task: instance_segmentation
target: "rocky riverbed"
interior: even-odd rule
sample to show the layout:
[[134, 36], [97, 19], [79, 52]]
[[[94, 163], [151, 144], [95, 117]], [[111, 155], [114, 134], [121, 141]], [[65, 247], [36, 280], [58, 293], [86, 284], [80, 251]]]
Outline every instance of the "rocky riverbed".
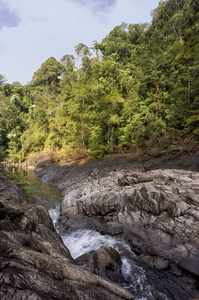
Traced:
[[[27, 198], [19, 187], [9, 182], [0, 174], [0, 299], [7, 300], [14, 299], [12, 300], [30, 299], [34, 300], [49, 299], [79, 299], [83, 300], [122, 299], [134, 299], [133, 295], [119, 286], [92, 273], [89, 268], [79, 266], [72, 258], [69, 251], [63, 243], [60, 237], [55, 230], [51, 219], [47, 211], [44, 207], [33, 200], [29, 203]], [[104, 248], [95, 253], [99, 256], [105, 254], [106, 256], [106, 263], [113, 266], [116, 273], [120, 276], [120, 258], [118, 253], [110, 248]], [[98, 264], [99, 271], [101, 276], [107, 266]]]
[[64, 199], [61, 205], [60, 216], [56, 226], [62, 234], [79, 228], [94, 229], [104, 234], [109, 234], [124, 237], [130, 244], [142, 264], [163, 274], [171, 274], [177, 290], [180, 285], [183, 293], [180, 297], [173, 287], [173, 299], [199, 299], [199, 172], [199, 156], [172, 151], [173, 152], [153, 154], [149, 157], [135, 159], [129, 156], [116, 156], [110, 157], [100, 162], [92, 162], [79, 166], [69, 166], [44, 162], [38, 164], [36, 170], [42, 180], [49, 182], [64, 192]]

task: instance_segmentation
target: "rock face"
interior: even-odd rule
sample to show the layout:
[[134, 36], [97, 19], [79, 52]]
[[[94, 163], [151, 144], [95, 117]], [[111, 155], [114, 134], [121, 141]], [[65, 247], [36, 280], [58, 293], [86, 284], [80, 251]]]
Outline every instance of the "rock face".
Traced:
[[122, 236], [128, 241], [142, 263], [155, 270], [160, 270], [174, 274], [177, 278], [181, 278], [183, 289], [187, 290], [191, 300], [199, 298], [199, 176], [199, 156], [190, 156], [186, 154], [173, 152], [168, 154], [149, 157], [138, 160], [122, 157], [118, 159], [109, 159], [96, 163], [89, 163], [83, 166], [70, 168], [66, 167], [50, 166], [40, 170], [39, 176], [62, 190], [65, 196], [61, 206], [60, 217], [57, 224], [61, 233], [82, 228], [95, 229], [103, 233]]
[[12, 299], [16, 300], [21, 299], [85, 299], [93, 300], [110, 299], [134, 299], [134, 297], [127, 291], [115, 284], [105, 280], [94, 274], [87, 269], [77, 265], [73, 260], [68, 249], [64, 245], [60, 237], [53, 228], [53, 224], [45, 208], [37, 203], [28, 203], [27, 199], [23, 194], [19, 187], [7, 182], [1, 178], [0, 181], [0, 298], [5, 300]]
[[107, 176], [97, 179], [91, 178], [79, 187], [66, 194], [62, 203], [59, 222], [62, 231], [66, 228], [75, 229], [79, 226], [90, 228], [94, 228], [105, 233], [117, 234], [122, 233], [130, 242], [133, 248], [137, 253], [160, 257], [164, 263], [157, 263], [157, 269], [164, 268], [170, 263], [176, 263], [180, 268], [189, 272], [195, 276], [199, 276], [199, 173], [181, 170], [156, 170], [145, 172], [129, 171], [118, 171], [112, 172]]

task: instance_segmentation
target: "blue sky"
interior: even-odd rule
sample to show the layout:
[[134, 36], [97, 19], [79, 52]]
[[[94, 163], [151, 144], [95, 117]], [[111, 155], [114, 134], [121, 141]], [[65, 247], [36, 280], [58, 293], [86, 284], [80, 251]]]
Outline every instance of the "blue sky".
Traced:
[[66, 54], [70, 54], [75, 55], [75, 46], [82, 42], [91, 48], [94, 40], [100, 42], [115, 26], [119, 25], [123, 22], [128, 23], [142, 23], [151, 21], [151, 11], [157, 7], [159, 0], [55, 0], [0, 0], [0, 74], [4, 75], [9, 83], [16, 81], [25, 84], [32, 79], [34, 72], [38, 70], [43, 62], [47, 59], [52, 56], [59, 60]]

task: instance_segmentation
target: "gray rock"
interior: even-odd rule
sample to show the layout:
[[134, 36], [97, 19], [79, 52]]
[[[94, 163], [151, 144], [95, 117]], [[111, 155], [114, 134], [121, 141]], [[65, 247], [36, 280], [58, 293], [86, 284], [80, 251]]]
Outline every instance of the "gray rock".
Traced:
[[45, 208], [35, 202], [29, 203], [19, 188], [1, 179], [0, 184], [1, 189], [0, 198], [0, 291], [0, 298], [4, 300], [15, 299], [13, 300], [29, 299], [36, 300], [51, 299], [98, 300], [105, 299], [109, 300], [134, 299], [133, 295], [121, 287], [94, 274], [87, 269], [77, 265], [73, 260], [68, 250], [55, 230], [52, 222]]
[[[198, 286], [199, 278], [199, 271], [198, 267], [199, 261], [199, 156], [176, 151], [168, 151], [151, 157], [133, 158], [129, 156], [120, 156], [110, 157], [99, 162], [92, 162], [79, 166], [65, 167], [56, 165], [43, 168], [39, 176], [62, 190], [65, 196], [61, 206], [60, 217], [57, 224], [62, 233], [80, 228], [86, 228], [95, 229], [103, 233], [122, 236], [130, 242], [132, 248], [137, 254], [152, 258], [151, 269], [161, 269], [181, 277], [183, 289], [187, 290], [192, 297], [191, 299], [199, 297]], [[184, 285], [184, 277], [188, 275], [194, 283], [189, 285], [189, 279]], [[193, 292], [195, 284], [197, 291]]]
[[[199, 173], [182, 170], [155, 170], [145, 173], [132, 171], [130, 170], [119, 170], [101, 178], [96, 179], [90, 178], [89, 181], [82, 182], [80, 186], [66, 194], [61, 206], [61, 216], [59, 222], [70, 219], [70, 228], [74, 229], [71, 222], [71, 216], [75, 220], [82, 216], [91, 220], [95, 219], [95, 223], [91, 222], [92, 227], [94, 223], [99, 232], [102, 228], [103, 233], [110, 233], [112, 227], [117, 233], [117, 229], [121, 231], [121, 227], [125, 236], [131, 243], [132, 247], [137, 249], [142, 253], [159, 257], [171, 263], [175, 263], [179, 266], [195, 275], [199, 276], [199, 270], [197, 266], [199, 262], [199, 179]], [[85, 222], [85, 228], [89, 224]]]

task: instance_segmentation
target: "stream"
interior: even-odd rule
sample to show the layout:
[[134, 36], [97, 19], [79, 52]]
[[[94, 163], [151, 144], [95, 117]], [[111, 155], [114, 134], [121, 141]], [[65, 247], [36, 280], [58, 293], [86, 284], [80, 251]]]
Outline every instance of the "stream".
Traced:
[[[112, 247], [118, 251], [122, 258], [122, 272], [126, 282], [123, 287], [127, 289], [134, 294], [136, 300], [171, 300], [173, 299], [170, 287], [174, 288], [175, 284], [170, 277], [169, 281], [165, 275], [160, 276], [160, 272], [152, 271], [146, 268], [146, 269], [141, 266], [135, 255], [131, 250], [127, 242], [121, 238], [117, 238], [110, 236], [101, 234], [92, 230], [79, 229], [79, 230], [63, 236], [62, 239], [64, 243], [70, 251], [72, 256], [74, 259], [92, 250], [96, 250], [102, 246]], [[17, 178], [18, 181], [27, 181], [32, 189], [33, 195], [39, 203], [46, 207], [54, 223], [55, 224], [59, 214], [59, 209], [62, 199], [62, 194], [52, 186], [39, 180], [33, 170], [28, 169], [26, 170], [20, 168], [16, 168], [14, 173], [10, 168], [8, 174], [11, 179]], [[168, 283], [166, 287], [165, 286], [166, 281]]]

